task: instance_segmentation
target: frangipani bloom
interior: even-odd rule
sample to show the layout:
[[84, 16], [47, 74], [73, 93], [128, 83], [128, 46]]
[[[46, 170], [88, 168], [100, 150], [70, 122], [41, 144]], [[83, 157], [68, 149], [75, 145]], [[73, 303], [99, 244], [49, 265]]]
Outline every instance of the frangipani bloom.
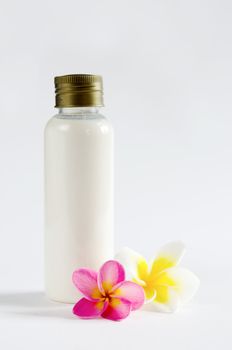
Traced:
[[136, 310], [142, 306], [145, 298], [143, 288], [134, 282], [129, 281], [125, 281], [125, 271], [123, 267], [118, 261], [110, 260], [103, 264], [98, 273], [90, 269], [84, 268], [76, 270], [73, 274], [73, 282], [78, 289], [78, 290], [85, 296], [77, 302], [73, 309], [74, 314], [82, 318], [92, 318], [101, 317], [117, 321], [126, 318], [129, 314], [131, 310]]
[[177, 241], [178, 242], [172, 242], [162, 247], [154, 259], [153, 259], [149, 265], [146, 260], [139, 254], [128, 248], [123, 248], [116, 257], [116, 259], [124, 264], [132, 279], [134, 281], [143, 287], [146, 298], [146, 302], [149, 302], [148, 309], [166, 312], [173, 312], [177, 310], [181, 304], [188, 302], [193, 296], [197, 290], [199, 285], [199, 280], [193, 273], [186, 269], [177, 266], [185, 252], [185, 248], [183, 244]]

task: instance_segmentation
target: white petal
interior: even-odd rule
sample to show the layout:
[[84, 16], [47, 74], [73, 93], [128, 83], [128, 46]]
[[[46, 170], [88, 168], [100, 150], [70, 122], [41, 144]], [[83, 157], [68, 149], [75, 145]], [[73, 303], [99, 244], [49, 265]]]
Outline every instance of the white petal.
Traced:
[[181, 241], [175, 241], [168, 243], [160, 248], [157, 254], [156, 255], [155, 259], [152, 259], [150, 267], [154, 262], [154, 261], [160, 259], [160, 258], [164, 258], [171, 261], [173, 264], [174, 265], [178, 265], [186, 251], [185, 246]]
[[157, 312], [172, 313], [178, 311], [179, 308], [181, 303], [178, 294], [171, 288], [169, 288], [169, 298], [168, 302], [165, 303], [161, 303], [157, 302], [154, 300], [146, 304], [144, 304], [143, 308], [144, 310]]
[[123, 247], [115, 256], [115, 260], [119, 261], [124, 267], [125, 267], [126, 271], [127, 278], [133, 278], [140, 284], [145, 286], [145, 282], [139, 278], [138, 273], [138, 266], [140, 262], [146, 262], [143, 256], [129, 248], [125, 247]]
[[166, 270], [167, 275], [169, 276], [175, 281], [176, 287], [174, 287], [175, 290], [178, 294], [182, 303], [186, 303], [190, 301], [198, 289], [200, 284], [200, 281], [196, 275], [190, 271], [184, 268], [177, 267], [173, 267]]
[[154, 300], [156, 296], [156, 292], [154, 289], [150, 294], [148, 298], [147, 297], [146, 292], [145, 295], [146, 296], [144, 304], [147, 304]]

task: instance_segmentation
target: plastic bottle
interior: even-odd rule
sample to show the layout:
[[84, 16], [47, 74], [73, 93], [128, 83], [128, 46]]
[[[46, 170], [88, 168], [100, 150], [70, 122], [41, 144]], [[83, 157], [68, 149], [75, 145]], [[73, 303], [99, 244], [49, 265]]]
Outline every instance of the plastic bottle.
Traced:
[[100, 109], [103, 105], [102, 77], [94, 75], [77, 74], [58, 77], [55, 78], [56, 94], [56, 105], [58, 112], [48, 123], [45, 130], [45, 281], [46, 293], [52, 299], [57, 301], [75, 303], [79, 295], [72, 281], [72, 272], [78, 268], [86, 267], [96, 270], [107, 260], [113, 258], [113, 131], [110, 121], [100, 113]]

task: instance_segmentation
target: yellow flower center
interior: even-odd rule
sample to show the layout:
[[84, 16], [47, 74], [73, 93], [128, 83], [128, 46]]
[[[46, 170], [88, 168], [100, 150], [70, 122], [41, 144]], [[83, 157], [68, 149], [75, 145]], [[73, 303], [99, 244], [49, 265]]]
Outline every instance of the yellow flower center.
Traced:
[[175, 281], [171, 278], [165, 270], [171, 267], [175, 266], [175, 261], [169, 258], [165, 257], [161, 257], [156, 259], [152, 265], [151, 269], [149, 270], [148, 266], [145, 260], [141, 260], [138, 264], [137, 268], [137, 272], [139, 280], [134, 279], [134, 283], [135, 282], [139, 284], [143, 287], [145, 294], [147, 300], [151, 299], [155, 296], [154, 300], [161, 303], [166, 303], [169, 299], [169, 287], [177, 288]]

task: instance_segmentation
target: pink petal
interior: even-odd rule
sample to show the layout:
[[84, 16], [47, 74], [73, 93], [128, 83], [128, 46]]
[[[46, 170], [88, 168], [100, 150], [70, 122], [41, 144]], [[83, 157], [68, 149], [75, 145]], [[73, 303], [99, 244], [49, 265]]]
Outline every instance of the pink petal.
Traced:
[[108, 302], [102, 301], [96, 301], [94, 302], [89, 300], [85, 298], [82, 298], [77, 302], [73, 308], [73, 313], [78, 316], [82, 318], [94, 318], [99, 317], [106, 308], [108, 304]]
[[116, 297], [125, 299], [126, 300], [131, 303], [131, 307], [133, 311], [139, 308], [144, 304], [145, 298], [144, 291], [142, 287], [137, 284], [133, 282], [127, 281], [123, 281], [125, 282], [121, 282], [118, 286], [116, 286], [113, 292], [112, 297], [116, 296]]
[[74, 272], [72, 277], [73, 281], [73, 282], [80, 292], [88, 299], [94, 301], [99, 300], [102, 296], [99, 290], [97, 282], [97, 273], [94, 271], [90, 269], [84, 268], [82, 268], [75, 271]]
[[125, 279], [125, 271], [122, 265], [118, 262], [114, 260], [110, 260], [103, 264], [103, 265], [100, 269], [98, 277], [98, 282], [99, 288], [103, 293], [111, 291], [114, 286], [120, 282], [124, 281]]
[[131, 308], [131, 303], [126, 300], [117, 298], [112, 298], [105, 310], [102, 314], [101, 316], [104, 318], [112, 320], [117, 321], [121, 320], [125, 318], [129, 315]]

